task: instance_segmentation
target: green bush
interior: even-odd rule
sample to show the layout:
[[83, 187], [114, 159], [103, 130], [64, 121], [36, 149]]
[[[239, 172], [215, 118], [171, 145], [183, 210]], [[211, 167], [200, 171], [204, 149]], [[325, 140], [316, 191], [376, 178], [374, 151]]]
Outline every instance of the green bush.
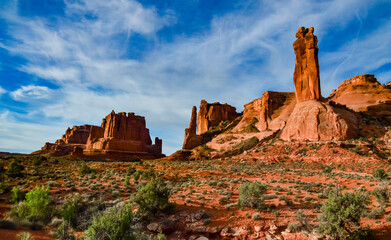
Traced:
[[171, 194], [171, 190], [165, 182], [160, 178], [154, 178], [144, 186], [138, 189], [137, 193], [135, 197], [134, 201], [139, 207], [140, 213], [145, 214], [149, 216], [153, 216], [157, 213], [162, 212], [169, 212], [173, 209], [174, 205], [168, 201], [169, 197]]
[[18, 234], [17, 235], [17, 239], [20, 240], [34, 240], [34, 238], [31, 233], [27, 232], [22, 232]]
[[127, 187], [130, 183], [130, 180], [129, 176], [126, 176], [124, 180], [124, 183]]
[[87, 166], [88, 165], [84, 163], [79, 169], [79, 175], [83, 176], [85, 175], [92, 174], [96, 174], [97, 170], [91, 167]]
[[257, 137], [253, 137], [242, 141], [233, 147], [235, 148], [233, 149], [237, 149], [241, 151], [242, 152], [250, 149], [254, 147], [258, 144], [259, 141]]
[[93, 240], [97, 239], [106, 240], [134, 240], [139, 239], [138, 236], [137, 229], [135, 229], [135, 218], [132, 212], [132, 206], [131, 202], [126, 204], [118, 204], [110, 208], [94, 217], [92, 225], [88, 227], [84, 234], [81, 238], [88, 240]]
[[34, 166], [40, 166], [42, 163], [43, 162], [47, 161], [47, 158], [44, 156], [34, 156], [29, 159], [32, 161], [32, 162]]
[[131, 175], [136, 172], [136, 168], [135, 168], [131, 166], [129, 166], [126, 170], [127, 175]]
[[51, 219], [52, 214], [51, 199], [49, 196], [49, 189], [44, 186], [36, 186], [36, 188], [26, 194], [26, 201], [20, 202], [16, 205], [12, 207], [9, 215], [12, 217], [10, 218], [23, 219], [33, 223], [37, 222], [41, 222], [46, 223]]
[[61, 206], [60, 207], [60, 214], [63, 219], [72, 227], [74, 228], [77, 226], [78, 218], [78, 217], [82, 215], [81, 213], [84, 207], [83, 203], [83, 199], [81, 195], [79, 193], [75, 193], [73, 194], [68, 194], [65, 198]]
[[376, 168], [373, 173], [373, 177], [380, 180], [386, 179], [388, 176], [385, 170], [384, 169]]
[[24, 175], [22, 171], [24, 170], [24, 166], [23, 166], [17, 162], [19, 161], [14, 160], [8, 164], [8, 168], [6, 172], [6, 175], [13, 178], [18, 177], [22, 177]]
[[12, 192], [11, 199], [11, 203], [15, 204], [19, 202], [24, 200], [26, 195], [26, 192], [21, 189], [20, 187], [13, 187]]
[[320, 233], [330, 236], [335, 239], [349, 239], [349, 237], [354, 235], [356, 231], [360, 231], [360, 219], [363, 215], [370, 201], [368, 192], [359, 191], [355, 193], [348, 192], [343, 194], [339, 188], [338, 188], [329, 192], [328, 198], [322, 205], [321, 209], [322, 213], [318, 216], [319, 224], [318, 229]]
[[295, 215], [295, 220], [299, 222], [297, 223], [293, 223], [288, 225], [288, 229], [292, 232], [298, 232], [304, 230], [309, 230], [309, 225], [307, 216], [305, 215], [303, 210], [298, 210]]
[[264, 199], [262, 194], [265, 194], [267, 190], [267, 185], [256, 182], [252, 183], [253, 182], [246, 182], [241, 185], [241, 186], [239, 190], [239, 194], [238, 205], [241, 208], [247, 207], [254, 208], [258, 209], [262, 207]]
[[374, 189], [375, 190], [370, 193], [374, 196], [378, 203], [380, 207], [386, 207], [389, 202], [390, 194], [390, 193], [387, 188], [387, 184], [383, 183], [380, 184]]

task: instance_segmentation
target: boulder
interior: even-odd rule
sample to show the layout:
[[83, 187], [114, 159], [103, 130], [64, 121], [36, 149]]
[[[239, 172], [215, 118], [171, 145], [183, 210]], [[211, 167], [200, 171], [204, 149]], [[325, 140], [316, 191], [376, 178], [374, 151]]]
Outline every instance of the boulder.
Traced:
[[319, 70], [318, 56], [317, 37], [313, 34], [314, 30], [314, 27], [306, 28], [302, 27], [298, 29], [296, 34], [297, 40], [293, 44], [294, 51], [296, 56], [295, 65], [295, 69], [293, 78], [295, 87], [296, 98], [297, 102], [300, 102], [310, 100], [316, 100], [321, 98]]
[[310, 140], [314, 141], [321, 140], [344, 140], [353, 138], [357, 138], [359, 131], [358, 119], [355, 113], [344, 109], [333, 107], [326, 103], [313, 100], [311, 101], [297, 103], [287, 122], [285, 127], [282, 131], [280, 138], [285, 140], [289, 140], [293, 139], [298, 140]]
[[217, 102], [213, 103], [208, 103], [204, 100], [202, 100], [200, 106], [197, 118], [197, 131], [199, 135], [200, 135], [213, 128], [219, 125], [223, 121], [232, 121], [240, 115], [236, 112], [236, 108], [231, 106], [227, 104], [221, 104]]

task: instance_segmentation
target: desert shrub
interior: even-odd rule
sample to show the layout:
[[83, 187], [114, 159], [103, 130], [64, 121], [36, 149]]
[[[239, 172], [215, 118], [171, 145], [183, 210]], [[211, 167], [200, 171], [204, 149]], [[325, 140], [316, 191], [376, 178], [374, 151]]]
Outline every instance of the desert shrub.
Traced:
[[138, 182], [143, 172], [139, 169], [137, 169], [136, 172], [133, 173], [133, 178], [136, 183]]
[[132, 211], [132, 207], [133, 207], [131, 203], [123, 204], [125, 203], [119, 203], [94, 217], [92, 225], [88, 227], [84, 234], [81, 238], [88, 240], [93, 240], [97, 239], [106, 240], [130, 240], [143, 239], [143, 234], [136, 228], [137, 224], [137, 218], [135, 218]]
[[26, 192], [21, 189], [20, 187], [14, 187], [12, 188], [11, 203], [17, 204], [15, 203], [17, 203], [24, 200], [26, 195]]
[[149, 180], [153, 178], [157, 177], [158, 174], [157, 173], [151, 166], [148, 170], [143, 172], [141, 176], [142, 179]]
[[254, 213], [256, 214], [253, 214], [251, 218], [253, 219], [251, 220], [260, 220], [261, 219], [261, 215], [258, 213]]
[[309, 230], [309, 228], [308, 217], [305, 215], [303, 210], [298, 210], [295, 215], [295, 220], [299, 222], [298, 223], [290, 224], [288, 225], [288, 229], [292, 232], [298, 232], [304, 230]]
[[250, 149], [254, 147], [258, 144], [259, 141], [257, 137], [253, 137], [242, 141], [236, 145], [235, 144], [234, 149], [238, 149], [242, 152]]
[[350, 236], [354, 235], [356, 231], [360, 231], [360, 226], [359, 222], [365, 211], [370, 201], [369, 195], [367, 192], [359, 191], [352, 193], [350, 192], [344, 193], [338, 188], [329, 192], [328, 198], [322, 205], [321, 209], [322, 213], [318, 216], [319, 224], [318, 229], [320, 233], [330, 236], [335, 239], [349, 239], [349, 235]]
[[144, 186], [138, 189], [134, 201], [139, 207], [140, 213], [145, 214], [149, 216], [153, 216], [157, 213], [162, 212], [168, 212], [173, 210], [174, 205], [168, 201], [169, 197], [171, 194], [171, 190], [165, 182], [160, 178], [154, 178]]
[[16, 205], [12, 207], [9, 214], [11, 218], [22, 219], [26, 220], [30, 222], [42, 222], [47, 223], [51, 218], [52, 214], [51, 199], [49, 196], [49, 189], [44, 186], [36, 186], [36, 188], [29, 192], [25, 195], [26, 201], [20, 202]]
[[378, 185], [371, 193], [376, 199], [378, 203], [381, 207], [386, 207], [389, 202], [390, 194], [390, 193], [387, 188], [387, 184], [386, 183], [382, 183]]
[[371, 219], [377, 219], [381, 217], [381, 216], [385, 214], [385, 210], [384, 208], [380, 208], [378, 209], [374, 209], [370, 212], [364, 215], [367, 217]]
[[96, 174], [97, 170], [91, 167], [87, 166], [88, 165], [84, 163], [79, 169], [79, 175], [83, 176], [85, 175], [92, 174]]
[[263, 204], [264, 198], [263, 199], [263, 194], [265, 194], [267, 190], [267, 185], [256, 182], [252, 183], [253, 182], [246, 182], [241, 185], [241, 186], [239, 190], [239, 194], [238, 205], [241, 208], [247, 207], [254, 208], [261, 208]]
[[255, 133], [260, 131], [256, 128], [256, 123], [258, 123], [258, 118], [257, 120], [254, 116], [254, 118], [252, 118], [248, 125], [240, 132], [249, 133]]
[[18, 234], [17, 235], [17, 239], [20, 240], [32, 240], [34, 239], [31, 233], [27, 232], [22, 232]]
[[211, 129], [210, 129], [202, 134], [201, 133], [202, 139], [202, 143], [204, 144], [211, 141], [214, 137], [223, 132], [227, 130], [228, 130], [228, 126], [229, 126], [231, 122], [229, 121], [224, 121], [217, 126]]
[[8, 168], [6, 172], [6, 175], [13, 178], [18, 177], [22, 177], [24, 175], [22, 171], [24, 170], [24, 166], [23, 166], [17, 162], [19, 161], [14, 160], [8, 164]]
[[131, 175], [135, 173], [136, 172], [136, 168], [135, 168], [131, 166], [129, 166], [126, 170], [127, 175]]
[[380, 180], [386, 179], [388, 176], [385, 170], [384, 169], [376, 168], [373, 173], [373, 177]]
[[33, 165], [36, 166], [40, 166], [43, 162], [47, 161], [47, 158], [44, 156], [34, 156], [29, 159], [31, 160]]
[[124, 180], [124, 183], [126, 186], [130, 184], [130, 180], [129, 176], [126, 176]]
[[78, 218], [78, 217], [82, 215], [81, 213], [84, 207], [83, 201], [83, 197], [78, 193], [73, 193], [75, 194], [68, 194], [65, 198], [61, 206], [60, 207], [60, 211], [59, 211], [61, 216], [70, 226], [74, 228], [77, 226]]
[[68, 222], [62, 222], [58, 227], [56, 231], [51, 233], [50, 236], [56, 239], [67, 240], [76, 240], [76, 237], [73, 230]]

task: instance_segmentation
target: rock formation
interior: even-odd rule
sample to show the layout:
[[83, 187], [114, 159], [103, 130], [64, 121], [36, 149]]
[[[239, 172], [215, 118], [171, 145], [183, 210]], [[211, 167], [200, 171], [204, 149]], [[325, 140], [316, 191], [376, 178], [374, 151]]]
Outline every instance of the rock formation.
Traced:
[[310, 100], [316, 100], [321, 98], [320, 84], [319, 71], [318, 56], [317, 37], [313, 33], [315, 28], [311, 27], [308, 29], [302, 27], [298, 29], [296, 34], [297, 40], [293, 43], [293, 47], [295, 52], [296, 57], [295, 64], [295, 69], [293, 78], [295, 86], [296, 99], [298, 103], [299, 102]]
[[194, 106], [193, 105], [191, 119], [190, 121], [189, 128], [186, 128], [185, 131], [185, 136], [183, 145], [182, 149], [190, 150], [202, 144], [202, 137], [198, 135], [197, 134], [197, 108]]
[[114, 154], [119, 157], [122, 155], [126, 157], [132, 156], [139, 157], [154, 158], [162, 156], [162, 140], [156, 137], [153, 145], [148, 130], [146, 127], [145, 118], [131, 113], [127, 114], [122, 112], [117, 114], [113, 111], [104, 118], [101, 126], [86, 125], [80, 126], [74, 126], [72, 129], [68, 128], [62, 138], [53, 143], [46, 143], [41, 151], [51, 153], [55, 155], [66, 155], [70, 154], [77, 155], [86, 154], [90, 155], [103, 154]]
[[352, 112], [343, 109], [330, 106], [329, 104], [314, 100], [310, 100], [305, 102], [297, 103], [287, 122], [287, 123], [280, 136], [281, 139], [288, 140], [294, 139], [299, 140], [310, 140], [314, 141], [321, 140], [345, 140], [355, 138], [357, 138], [359, 132], [357, 115]]
[[204, 100], [202, 100], [200, 106], [197, 118], [197, 129], [199, 136], [212, 128], [217, 126], [223, 121], [232, 121], [240, 115], [236, 112], [236, 108], [231, 106], [227, 104], [221, 104], [217, 102], [209, 104]]
[[257, 120], [255, 126], [259, 131], [270, 130], [278, 130], [284, 127], [286, 122], [296, 103], [295, 98], [295, 94], [292, 92], [280, 92], [266, 91], [262, 96], [262, 98], [257, 99], [249, 103], [244, 105], [244, 109], [243, 116], [241, 120], [237, 126], [233, 130], [233, 132], [243, 132], [253, 119]]
[[387, 119], [391, 122], [391, 89], [389, 86], [380, 84], [377, 80], [373, 75], [365, 74], [367, 75], [359, 75], [344, 81], [339, 85], [338, 89], [334, 90], [328, 98], [329, 100], [334, 102], [338, 104], [344, 105], [349, 108], [357, 112], [363, 112], [373, 117], [383, 117]]
[[161, 154], [162, 148], [162, 141], [155, 137], [155, 144], [152, 143], [149, 133], [149, 129], [146, 128], [145, 118], [134, 114], [135, 113], [127, 113], [121, 112], [117, 114], [113, 111], [103, 119], [101, 127], [94, 127], [91, 129], [91, 133], [87, 141], [85, 152], [94, 152], [98, 151], [107, 152], [119, 152], [138, 153]]

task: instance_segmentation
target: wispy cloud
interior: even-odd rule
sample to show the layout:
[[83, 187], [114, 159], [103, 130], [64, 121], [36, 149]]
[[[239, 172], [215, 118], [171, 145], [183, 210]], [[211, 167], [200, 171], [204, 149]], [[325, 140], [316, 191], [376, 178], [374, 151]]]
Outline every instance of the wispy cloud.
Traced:
[[0, 96], [7, 92], [5, 89], [0, 86]]
[[[292, 80], [294, 64], [292, 45], [297, 28], [301, 26], [314, 26], [319, 39], [322, 84], [325, 96], [348, 73], [365, 65], [365, 70], [370, 71], [390, 62], [386, 48], [390, 49], [389, 24], [384, 25], [387, 30], [376, 29], [359, 38], [354, 34], [335, 51], [322, 52], [322, 37], [347, 28], [352, 21], [364, 21], [370, 4], [366, 0], [331, 1], [290, 0], [280, 1], [261, 0], [255, 9], [241, 9], [214, 17], [207, 28], [191, 35], [175, 35], [172, 41], [160, 41], [157, 36], [160, 30], [168, 28], [177, 22], [176, 13], [168, 9], [162, 14], [152, 7], [146, 7], [134, 0], [92, 1], [67, 1], [65, 3], [65, 16], [60, 16], [53, 23], [44, 17], [34, 18], [19, 16], [16, 5], [1, 14], [8, 24], [11, 39], [3, 42], [0, 46], [28, 61], [18, 70], [43, 79], [56, 86], [56, 91], [43, 86], [23, 86], [11, 93], [14, 99], [25, 100], [55, 94], [49, 101], [34, 102], [26, 109], [29, 114], [43, 115], [48, 119], [59, 119], [64, 125], [71, 122], [100, 124], [100, 118], [111, 111], [131, 111], [146, 117], [151, 133], [164, 138], [164, 152], [169, 153], [179, 148], [183, 139], [183, 130], [188, 124], [192, 105], [198, 105], [200, 100], [228, 102], [241, 110], [242, 105], [260, 96], [265, 90], [294, 91]], [[139, 58], [129, 57], [136, 37], [140, 37], [151, 45]], [[369, 47], [379, 37], [384, 41], [378, 49]]]
[[23, 86], [20, 88], [10, 93], [11, 96], [14, 100], [19, 101], [27, 101], [37, 99], [45, 99], [49, 98], [52, 93], [52, 90], [45, 86], [39, 86], [29, 85], [27, 86]]

